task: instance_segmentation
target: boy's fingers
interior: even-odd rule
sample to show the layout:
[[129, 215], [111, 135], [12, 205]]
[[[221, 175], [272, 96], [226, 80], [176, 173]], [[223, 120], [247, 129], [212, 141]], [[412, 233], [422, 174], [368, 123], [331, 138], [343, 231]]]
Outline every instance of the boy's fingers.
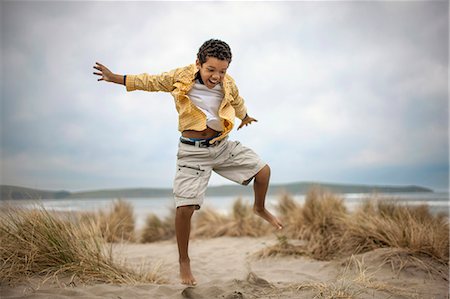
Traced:
[[105, 68], [105, 69], [107, 68], [103, 65], [97, 62], [96, 61], [96, 65], [93, 67], [98, 70], [103, 71], [102, 69]]

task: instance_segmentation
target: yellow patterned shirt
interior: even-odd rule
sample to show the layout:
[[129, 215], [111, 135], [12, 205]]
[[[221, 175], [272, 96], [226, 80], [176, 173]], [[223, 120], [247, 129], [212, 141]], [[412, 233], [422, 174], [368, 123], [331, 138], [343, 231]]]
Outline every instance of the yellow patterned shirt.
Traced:
[[[180, 132], [187, 130], [192, 130], [201, 131], [207, 128], [207, 122], [206, 115], [198, 108], [193, 103], [187, 95], [194, 85], [197, 71], [195, 63], [190, 65], [157, 75], [142, 74], [138, 75], [126, 75], [126, 87], [127, 91], [141, 90], [148, 91], [157, 91], [170, 92], [174, 98], [176, 107], [179, 114], [179, 124], [178, 128]], [[226, 74], [222, 83], [224, 97], [219, 108], [218, 114], [223, 123], [224, 130], [221, 135], [211, 141], [211, 143], [224, 138], [229, 134], [234, 125], [235, 116], [242, 120], [246, 115], [246, 108], [243, 100], [239, 95], [238, 89], [232, 77]]]

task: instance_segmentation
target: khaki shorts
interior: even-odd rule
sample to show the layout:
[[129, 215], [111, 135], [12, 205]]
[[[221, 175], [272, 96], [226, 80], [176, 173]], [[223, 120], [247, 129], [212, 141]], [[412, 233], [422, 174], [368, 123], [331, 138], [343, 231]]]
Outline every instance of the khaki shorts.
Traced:
[[177, 157], [177, 166], [173, 190], [176, 207], [190, 205], [195, 205], [199, 209], [203, 202], [208, 183], [212, 172], [213, 171], [230, 180], [242, 185], [247, 185], [253, 178], [266, 164], [261, 160], [257, 154], [250, 149], [243, 146], [237, 141], [230, 141], [226, 138], [217, 145], [205, 148], [201, 148], [180, 142]]

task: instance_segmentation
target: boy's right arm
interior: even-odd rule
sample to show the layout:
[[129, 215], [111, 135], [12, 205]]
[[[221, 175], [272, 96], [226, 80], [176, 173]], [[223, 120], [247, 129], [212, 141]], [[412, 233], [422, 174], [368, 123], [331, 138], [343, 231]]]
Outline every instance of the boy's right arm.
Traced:
[[129, 75], [125, 76], [112, 73], [109, 69], [100, 63], [96, 62], [94, 68], [101, 72], [94, 72], [95, 75], [102, 76], [97, 80], [102, 82], [102, 80], [119, 84], [126, 86], [127, 91], [139, 90], [152, 91], [162, 91], [169, 92], [174, 89], [173, 83], [176, 70], [164, 73], [160, 75], [151, 75], [147, 74], [133, 75]]

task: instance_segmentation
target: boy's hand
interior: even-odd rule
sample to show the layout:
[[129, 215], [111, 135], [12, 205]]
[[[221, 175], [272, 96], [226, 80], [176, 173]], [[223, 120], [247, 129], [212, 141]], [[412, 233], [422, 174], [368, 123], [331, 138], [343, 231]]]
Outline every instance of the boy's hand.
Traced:
[[246, 126], [252, 123], [253, 122], [257, 122], [257, 120], [247, 115], [246, 116], [242, 121], [240, 125], [237, 130], [241, 129], [244, 126]]
[[94, 75], [102, 76], [98, 79], [98, 81], [102, 81], [113, 82], [119, 84], [124, 84], [124, 80], [122, 75], [118, 75], [113, 73], [105, 66], [97, 62], [96, 61], [96, 65], [93, 68], [101, 72], [93, 72]]

